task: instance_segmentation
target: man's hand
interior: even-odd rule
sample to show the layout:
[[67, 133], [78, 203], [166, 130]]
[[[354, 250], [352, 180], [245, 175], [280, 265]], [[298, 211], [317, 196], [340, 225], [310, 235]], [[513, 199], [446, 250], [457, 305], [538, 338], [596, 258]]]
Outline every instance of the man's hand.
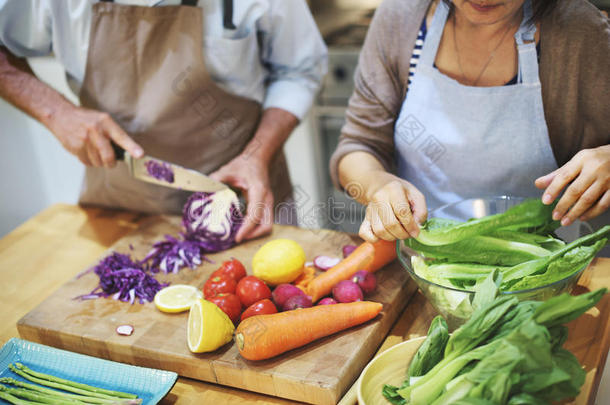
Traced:
[[563, 166], [544, 176], [536, 179], [535, 186], [541, 189], [545, 189], [542, 199], [543, 204], [550, 204], [558, 197], [562, 190], [567, 189], [559, 201], [553, 213], [553, 220], [561, 220], [562, 226], [569, 226], [575, 219], [586, 220], [596, 217], [606, 211], [610, 205], [610, 144], [596, 148], [582, 150]]
[[111, 139], [136, 158], [143, 155], [142, 148], [133, 141], [108, 114], [76, 106], [66, 99], [58, 92], [39, 80], [34, 74], [25, 59], [15, 57], [4, 47], [0, 46], [0, 96], [46, 126], [58, 139], [67, 150], [77, 156], [85, 165], [110, 167], [115, 164], [115, 157], [110, 141]]
[[270, 186], [268, 171], [267, 165], [259, 159], [254, 158], [250, 155], [242, 153], [209, 176], [214, 179], [230, 185], [244, 192], [247, 202], [247, 207], [245, 219], [236, 236], [236, 241], [239, 243], [244, 240], [251, 239], [264, 235], [272, 231], [274, 199]]
[[112, 167], [116, 164], [114, 152], [111, 145], [111, 139], [134, 157], [139, 159], [143, 154], [143, 150], [107, 113], [75, 106], [70, 106], [65, 109], [56, 111], [49, 118], [46, 123], [51, 131], [68, 151], [78, 157], [81, 162], [88, 166], [103, 167]]

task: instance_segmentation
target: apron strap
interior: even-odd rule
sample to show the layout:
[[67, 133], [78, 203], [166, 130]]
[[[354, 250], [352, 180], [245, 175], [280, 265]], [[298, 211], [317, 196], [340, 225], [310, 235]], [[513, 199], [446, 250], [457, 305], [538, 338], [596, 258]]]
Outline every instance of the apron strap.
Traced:
[[225, 29], [236, 29], [236, 27], [233, 22], [233, 0], [224, 0], [223, 3], [223, 25]]
[[534, 85], [539, 84], [539, 73], [538, 58], [535, 41], [536, 26], [532, 19], [533, 13], [531, 0], [526, 0], [523, 6], [523, 19], [519, 28], [515, 36], [518, 52], [518, 83]]
[[444, 1], [440, 1], [437, 6], [431, 23], [427, 30], [426, 36], [421, 53], [419, 64], [431, 67], [433, 67], [438, 48], [449, 12], [449, 6]]

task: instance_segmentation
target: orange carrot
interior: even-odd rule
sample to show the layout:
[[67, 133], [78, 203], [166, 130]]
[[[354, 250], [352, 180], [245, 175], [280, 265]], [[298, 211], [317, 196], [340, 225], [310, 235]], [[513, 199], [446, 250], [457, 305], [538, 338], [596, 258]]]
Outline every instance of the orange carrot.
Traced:
[[303, 272], [293, 283], [296, 287], [300, 288], [303, 292], [307, 292], [306, 288], [310, 281], [311, 282], [315, 277], [315, 269], [312, 267], [305, 267]]
[[353, 276], [357, 271], [362, 270], [373, 272], [381, 268], [392, 261], [396, 258], [396, 242], [389, 242], [381, 240], [374, 243], [365, 242], [358, 246], [354, 251], [335, 266], [311, 280], [307, 286], [307, 294], [311, 297], [313, 302], [317, 301], [322, 297], [330, 293], [334, 285], [341, 281], [346, 280]]
[[318, 339], [348, 328], [365, 322], [375, 317], [382, 310], [382, 304], [368, 301], [360, 301], [356, 302], [317, 306], [287, 311], [274, 314], [258, 315], [248, 318], [241, 322], [235, 331], [235, 339], [240, 355], [249, 360], [261, 360], [271, 358], [287, 351], [307, 344]]

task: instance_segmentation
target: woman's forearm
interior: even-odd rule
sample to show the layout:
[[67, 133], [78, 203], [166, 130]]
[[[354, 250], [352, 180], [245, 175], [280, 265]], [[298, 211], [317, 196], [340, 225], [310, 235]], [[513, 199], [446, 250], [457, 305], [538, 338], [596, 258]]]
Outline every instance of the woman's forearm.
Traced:
[[361, 151], [355, 151], [344, 156], [340, 161], [338, 166], [339, 180], [342, 186], [350, 196], [365, 205], [369, 203], [374, 192], [389, 181], [395, 180], [395, 176], [387, 172], [383, 166], [376, 157], [369, 153]]
[[40, 122], [49, 128], [52, 118], [60, 111], [76, 107], [58, 92], [38, 79], [33, 72], [25, 59], [18, 58], [13, 55], [4, 47], [0, 46], [0, 96], [13, 105]]

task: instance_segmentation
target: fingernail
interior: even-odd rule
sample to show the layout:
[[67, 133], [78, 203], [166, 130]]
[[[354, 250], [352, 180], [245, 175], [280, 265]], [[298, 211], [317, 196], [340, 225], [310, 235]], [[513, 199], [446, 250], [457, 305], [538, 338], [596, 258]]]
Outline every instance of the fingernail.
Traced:
[[566, 217], [564, 217], [561, 221], [561, 225], [563, 226], [567, 226], [571, 224], [571, 222], [570, 218]]
[[135, 148], [134, 154], [135, 152], [135, 156], [136, 158], [140, 158], [142, 157], [144, 153], [142, 149], [138, 148], [136, 150]]
[[561, 218], [561, 214], [557, 211], [554, 211], [552, 216], [553, 220], [559, 220]]
[[548, 194], [544, 194], [543, 199], [542, 197], [542, 202], [545, 204], [550, 204], [552, 201], [552, 197]]

